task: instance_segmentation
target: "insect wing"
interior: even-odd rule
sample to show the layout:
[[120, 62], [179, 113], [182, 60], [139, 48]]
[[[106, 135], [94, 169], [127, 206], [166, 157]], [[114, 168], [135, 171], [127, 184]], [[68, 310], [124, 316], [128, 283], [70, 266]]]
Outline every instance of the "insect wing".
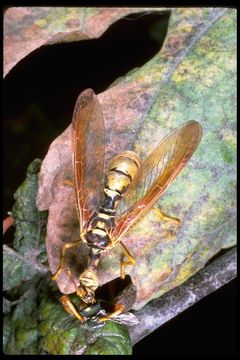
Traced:
[[112, 317], [112, 321], [117, 322], [117, 323], [129, 326], [135, 326], [139, 324], [139, 321], [135, 315], [130, 312], [126, 312], [128, 313], [122, 313], [118, 315], [113, 318]]
[[101, 186], [101, 182], [103, 175], [104, 153], [104, 121], [100, 105], [96, 96], [92, 89], [87, 89], [80, 94], [75, 105], [72, 122], [72, 145], [74, 177], [75, 184], [77, 209], [80, 223], [80, 231], [82, 232], [91, 212], [97, 207], [98, 203]]
[[202, 129], [199, 123], [195, 121], [190, 121], [166, 137], [159, 144], [142, 164], [138, 174], [129, 187], [120, 204], [116, 221], [116, 225], [112, 235], [116, 245], [129, 229], [140, 217], [145, 215], [152, 207], [169, 185], [184, 167], [196, 149], [200, 141], [202, 134]]
[[53, 326], [53, 330], [67, 330], [78, 327], [79, 325], [79, 320], [77, 319], [72, 315], [68, 315], [68, 316], [63, 319], [62, 319], [54, 324]]

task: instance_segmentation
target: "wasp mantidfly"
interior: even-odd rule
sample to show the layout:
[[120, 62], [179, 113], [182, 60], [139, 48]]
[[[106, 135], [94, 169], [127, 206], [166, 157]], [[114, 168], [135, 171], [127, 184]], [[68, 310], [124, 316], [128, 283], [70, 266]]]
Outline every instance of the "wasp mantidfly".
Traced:
[[[96, 304], [95, 293], [99, 285], [97, 274], [97, 266], [103, 253], [110, 250], [118, 244], [128, 260], [120, 262], [120, 277], [125, 278], [125, 267], [136, 263], [135, 259], [129, 252], [122, 241], [127, 235], [132, 226], [150, 210], [169, 185], [184, 167], [198, 146], [202, 135], [202, 129], [199, 123], [195, 121], [189, 121], [166, 137], [158, 145], [142, 163], [136, 152], [130, 151], [125, 151], [117, 155], [110, 160], [103, 178], [105, 144], [104, 133], [104, 122], [100, 104], [93, 90], [87, 89], [80, 94], [75, 105], [72, 122], [72, 152], [75, 190], [76, 190], [76, 204], [80, 226], [80, 240], [63, 244], [59, 267], [52, 280], [57, 280], [58, 276], [65, 268], [65, 259], [67, 250], [78, 246], [81, 241], [85, 242], [89, 248], [89, 254], [87, 266], [79, 277], [80, 285], [75, 292], [87, 305]], [[66, 310], [76, 316], [80, 321], [84, 322], [84, 317], [71, 308], [71, 299], [65, 295], [63, 303]], [[112, 318], [124, 311], [124, 307], [120, 307], [107, 316]]]

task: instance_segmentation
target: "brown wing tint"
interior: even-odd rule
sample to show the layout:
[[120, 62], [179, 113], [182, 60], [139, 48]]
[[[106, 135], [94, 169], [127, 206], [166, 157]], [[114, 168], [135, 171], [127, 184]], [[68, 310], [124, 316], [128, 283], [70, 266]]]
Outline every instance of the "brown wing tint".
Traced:
[[102, 176], [103, 178], [104, 150], [104, 122], [101, 108], [96, 95], [91, 89], [87, 89], [78, 96], [73, 115], [72, 124], [72, 137], [74, 178], [75, 182], [77, 207], [80, 223], [80, 230], [82, 231], [91, 211], [93, 211], [98, 205]]
[[142, 164], [138, 175], [133, 181], [126, 193], [120, 204], [120, 213], [122, 213], [116, 220], [116, 226], [112, 235], [115, 243], [119, 242], [129, 229], [139, 218], [147, 213], [165, 190], [182, 169], [195, 151], [198, 145], [202, 135], [202, 129], [199, 123], [195, 121], [190, 121], [183, 126], [172, 133], [168, 136], [159, 144]]

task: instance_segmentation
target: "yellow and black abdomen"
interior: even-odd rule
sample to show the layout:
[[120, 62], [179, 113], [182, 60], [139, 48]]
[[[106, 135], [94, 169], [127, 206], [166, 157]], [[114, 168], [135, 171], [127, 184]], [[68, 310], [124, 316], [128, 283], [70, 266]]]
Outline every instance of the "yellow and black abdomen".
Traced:
[[136, 175], [141, 165], [141, 161], [139, 157], [135, 152], [130, 151], [126, 151], [119, 154], [110, 160], [105, 179], [105, 184], [104, 193], [113, 198], [115, 193], [117, 197], [121, 197], [126, 190], [133, 179]]
[[137, 174], [141, 164], [141, 161], [138, 155], [134, 152], [130, 151], [126, 151], [115, 156], [109, 163], [106, 173], [103, 194], [103, 199], [100, 205], [99, 211], [92, 216], [90, 220], [90, 228], [86, 235], [86, 240], [91, 249], [92, 253], [96, 254], [106, 249], [111, 242], [108, 234], [114, 226], [115, 210], [117, 201], [119, 201], [133, 179]]
[[139, 157], [135, 152], [129, 151], [125, 151], [112, 158], [108, 166], [105, 178], [103, 200], [100, 209], [100, 213], [102, 212], [109, 215], [115, 216], [115, 212], [116, 202], [120, 200], [122, 196], [136, 175], [141, 165], [141, 161]]

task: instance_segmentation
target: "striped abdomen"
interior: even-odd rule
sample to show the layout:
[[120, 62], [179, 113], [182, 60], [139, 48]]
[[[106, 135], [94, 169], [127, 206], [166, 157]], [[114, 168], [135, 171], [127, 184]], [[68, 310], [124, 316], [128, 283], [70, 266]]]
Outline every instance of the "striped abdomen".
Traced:
[[127, 151], [118, 155], [111, 160], [108, 167], [105, 179], [103, 199], [98, 212], [91, 217], [90, 222], [90, 229], [86, 235], [86, 240], [90, 248], [92, 254], [97, 254], [106, 249], [111, 242], [109, 236], [109, 232], [114, 226], [114, 221], [116, 204], [120, 199], [137, 173], [141, 163], [139, 156], [135, 152]]

